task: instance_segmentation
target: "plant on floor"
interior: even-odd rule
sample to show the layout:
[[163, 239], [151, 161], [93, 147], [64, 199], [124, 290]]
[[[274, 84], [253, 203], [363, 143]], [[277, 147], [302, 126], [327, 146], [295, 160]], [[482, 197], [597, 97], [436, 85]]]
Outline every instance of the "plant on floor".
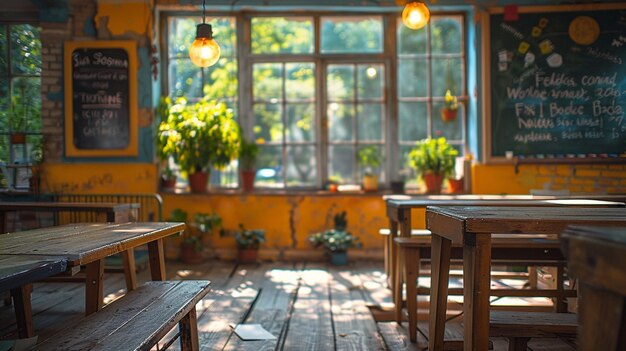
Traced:
[[211, 214], [203, 213], [196, 213], [191, 221], [188, 220], [188, 213], [180, 208], [176, 208], [171, 212], [169, 221], [176, 222], [184, 222], [188, 225], [183, 234], [183, 239], [181, 243], [181, 253], [180, 257], [183, 262], [190, 263], [200, 263], [203, 259], [203, 252], [207, 246], [206, 241], [206, 237], [214, 231], [222, 227], [222, 218], [215, 213]]
[[449, 144], [445, 138], [441, 137], [436, 139], [428, 138], [417, 142], [415, 146], [410, 152], [408, 158], [409, 166], [417, 171], [417, 172], [423, 179], [426, 184], [428, 193], [440, 193], [442, 181], [453, 174], [456, 158], [458, 151]]
[[362, 246], [358, 238], [347, 231], [347, 215], [346, 211], [342, 211], [342, 212], [334, 216], [334, 228], [329, 230], [312, 234], [309, 238], [309, 240], [314, 247], [322, 247], [326, 249], [328, 254], [330, 255], [331, 263], [338, 265], [343, 265], [347, 264], [347, 251], [349, 248]]
[[[257, 261], [258, 257], [258, 252], [260, 245], [266, 241], [265, 236], [265, 231], [261, 229], [246, 229], [241, 222], [239, 225], [239, 230], [228, 233], [235, 238], [238, 249], [238, 262], [243, 263], [253, 263]], [[227, 234], [224, 231], [222, 235]]]

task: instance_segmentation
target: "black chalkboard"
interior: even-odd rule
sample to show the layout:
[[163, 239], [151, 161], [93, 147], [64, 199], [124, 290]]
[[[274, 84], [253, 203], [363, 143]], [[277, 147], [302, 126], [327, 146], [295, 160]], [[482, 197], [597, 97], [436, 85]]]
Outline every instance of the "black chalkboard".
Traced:
[[125, 48], [76, 48], [71, 53], [72, 106], [73, 140], [74, 146], [78, 149], [85, 150], [102, 149], [107, 150], [128, 148], [131, 139], [130, 116], [129, 54]]
[[488, 62], [490, 90], [490, 140], [489, 157], [516, 156], [522, 158], [603, 158], [626, 157], [626, 7], [621, 9], [585, 10], [565, 10], [525, 13], [493, 13], [489, 15]]

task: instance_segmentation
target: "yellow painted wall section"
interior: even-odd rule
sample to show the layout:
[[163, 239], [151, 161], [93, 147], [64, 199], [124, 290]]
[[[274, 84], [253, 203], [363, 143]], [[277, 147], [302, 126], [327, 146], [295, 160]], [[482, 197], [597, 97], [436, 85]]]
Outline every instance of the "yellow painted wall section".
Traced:
[[149, 164], [130, 163], [118, 164], [90, 163], [80, 164], [57, 163], [45, 163], [42, 179], [42, 187], [43, 191], [58, 193], [86, 194], [155, 193], [157, 189], [157, 165]]
[[103, 24], [102, 21], [106, 21], [106, 26], [109, 32], [113, 35], [122, 35], [128, 32], [133, 32], [141, 35], [152, 32], [151, 1], [135, 1], [99, 0], [97, 14], [95, 17], [96, 27], [100, 29]]

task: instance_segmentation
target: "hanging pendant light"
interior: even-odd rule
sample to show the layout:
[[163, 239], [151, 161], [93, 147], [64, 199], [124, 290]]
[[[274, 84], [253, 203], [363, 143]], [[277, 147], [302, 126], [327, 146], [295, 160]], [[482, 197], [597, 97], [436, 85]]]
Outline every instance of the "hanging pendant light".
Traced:
[[425, 26], [428, 22], [430, 17], [430, 12], [427, 6], [423, 2], [419, 1], [410, 1], [406, 3], [406, 4], [404, 9], [402, 13], [402, 20], [405, 25], [409, 28], [415, 30], [420, 29]]
[[196, 38], [189, 48], [189, 55], [193, 64], [200, 67], [208, 67], [216, 63], [220, 56], [220, 48], [216, 41], [213, 38], [212, 28], [210, 24], [205, 24], [205, 0], [203, 0], [203, 4], [202, 23], [197, 25]]

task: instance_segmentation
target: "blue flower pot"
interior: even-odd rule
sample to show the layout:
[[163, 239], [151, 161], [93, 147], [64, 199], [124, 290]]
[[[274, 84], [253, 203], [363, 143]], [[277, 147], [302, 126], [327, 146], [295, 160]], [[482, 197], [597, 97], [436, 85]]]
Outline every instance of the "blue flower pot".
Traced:
[[349, 264], [348, 263], [348, 255], [346, 251], [333, 251], [335, 252], [330, 252], [330, 261], [332, 265], [340, 266]]

